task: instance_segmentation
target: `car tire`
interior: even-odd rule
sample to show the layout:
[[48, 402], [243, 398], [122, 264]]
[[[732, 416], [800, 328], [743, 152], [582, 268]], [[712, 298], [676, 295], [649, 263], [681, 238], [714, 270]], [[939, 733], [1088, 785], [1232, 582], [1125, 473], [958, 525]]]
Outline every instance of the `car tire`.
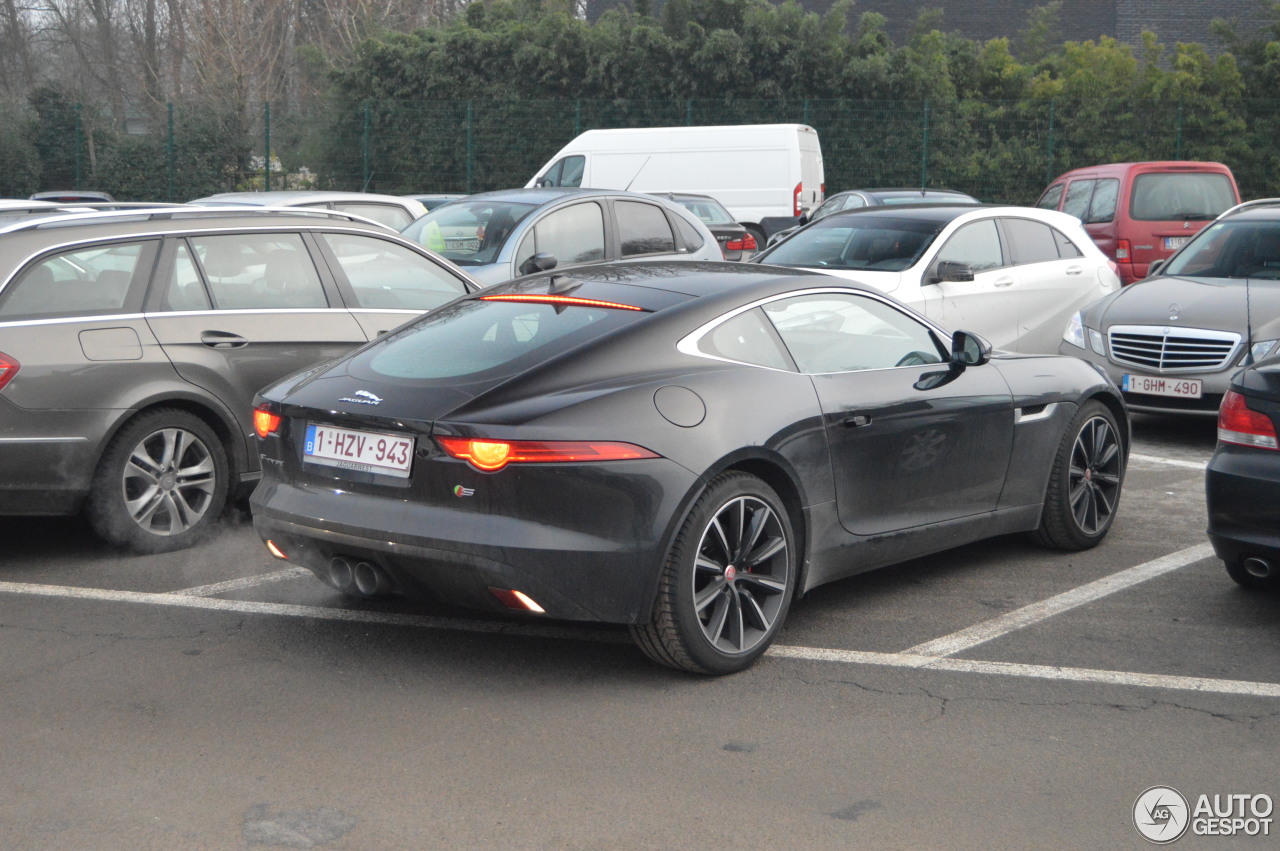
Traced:
[[1264, 576], [1249, 572], [1245, 567], [1243, 562], [1229, 562], [1224, 562], [1228, 575], [1241, 586], [1250, 590], [1271, 591], [1280, 590], [1280, 572], [1274, 570], [1268, 574]]
[[761, 252], [766, 248], [767, 238], [763, 229], [758, 226], [752, 225], [745, 225], [747, 231], [751, 233], [757, 242], [756, 254]]
[[1121, 434], [1114, 414], [1101, 402], [1089, 401], [1080, 408], [1061, 438], [1047, 487], [1039, 527], [1030, 534], [1033, 541], [1042, 546], [1067, 551], [1078, 551], [1094, 547], [1105, 537], [1113, 522], [1120, 496], [1126, 459]]
[[93, 529], [106, 541], [142, 553], [158, 553], [184, 549], [200, 539], [221, 515], [227, 501], [229, 470], [224, 447], [212, 429], [194, 414], [174, 409], [159, 409], [140, 415], [125, 425], [109, 442], [93, 478], [84, 513]]
[[631, 628], [636, 643], [654, 661], [673, 668], [703, 674], [726, 674], [743, 670], [765, 652], [781, 628], [793, 596], [799, 568], [791, 522], [783, 502], [772, 488], [753, 475], [731, 470], [713, 479], [687, 514], [665, 559], [651, 621]]

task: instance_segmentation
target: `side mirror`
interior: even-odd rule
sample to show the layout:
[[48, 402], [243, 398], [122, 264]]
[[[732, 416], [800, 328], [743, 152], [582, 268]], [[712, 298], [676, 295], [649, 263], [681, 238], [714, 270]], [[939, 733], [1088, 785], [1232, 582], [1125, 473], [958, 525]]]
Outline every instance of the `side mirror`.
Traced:
[[1164, 266], [1167, 260], [1163, 259], [1159, 259], [1152, 262], [1149, 266], [1146, 277], [1152, 277], [1160, 273], [1160, 271]]
[[804, 213], [799, 216], [798, 221], [798, 225], [802, 225], [807, 224], [810, 220], [808, 213]]
[[987, 342], [973, 333], [961, 330], [953, 333], [951, 351], [951, 364], [962, 369], [969, 366], [981, 366], [989, 361], [992, 348]]
[[547, 253], [538, 253], [524, 262], [518, 269], [520, 275], [528, 275], [538, 272], [547, 271], [556, 268], [558, 261], [554, 255]]
[[536, 179], [535, 186], [539, 188], [543, 188], [552, 185], [551, 179], [546, 177]]
[[959, 261], [942, 261], [937, 264], [935, 282], [972, 282], [974, 278], [974, 271], [970, 265]]

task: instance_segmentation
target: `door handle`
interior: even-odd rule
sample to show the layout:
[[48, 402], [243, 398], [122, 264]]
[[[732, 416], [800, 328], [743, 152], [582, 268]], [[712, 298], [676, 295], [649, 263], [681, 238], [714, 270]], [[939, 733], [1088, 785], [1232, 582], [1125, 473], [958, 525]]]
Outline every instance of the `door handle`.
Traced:
[[842, 422], [843, 427], [854, 428], [870, 425], [873, 419], [868, 415], [853, 415], [845, 418]]
[[997, 280], [992, 284], [996, 287], [1003, 288], [1011, 286], [1015, 283], [1013, 278], [1002, 278]]
[[202, 344], [211, 348], [239, 348], [248, 345], [248, 339], [234, 333], [218, 331], [203, 331], [200, 338]]
[[1077, 266], [1067, 266], [1067, 275], [1078, 275], [1085, 270]]

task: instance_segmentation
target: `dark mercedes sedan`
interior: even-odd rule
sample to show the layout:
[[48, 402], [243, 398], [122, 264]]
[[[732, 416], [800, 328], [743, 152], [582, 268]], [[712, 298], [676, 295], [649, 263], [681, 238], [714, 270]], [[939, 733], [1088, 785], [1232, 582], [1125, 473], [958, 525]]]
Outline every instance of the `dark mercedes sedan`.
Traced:
[[580, 267], [569, 274], [537, 274], [459, 298], [341, 359], [263, 389], [254, 404], [264, 476], [252, 499], [255, 526], [274, 555], [299, 563], [345, 594], [393, 593], [551, 618], [627, 624], [640, 647], [659, 663], [695, 672], [728, 673], [751, 664], [778, 634], [793, 598], [831, 580], [997, 535], [1027, 531], [1039, 544], [1074, 551], [1099, 544], [1115, 518], [1128, 450], [1129, 425], [1118, 391], [1099, 371], [1075, 358], [997, 354], [971, 333], [951, 334], [874, 289], [805, 271], [738, 263], [651, 262]]
[[1209, 521], [1208, 536], [1231, 577], [1245, 587], [1280, 589], [1280, 443], [1276, 437], [1280, 422], [1280, 358], [1272, 358], [1235, 374], [1223, 399], [1218, 420], [1218, 445], [1206, 472], [1206, 492]]

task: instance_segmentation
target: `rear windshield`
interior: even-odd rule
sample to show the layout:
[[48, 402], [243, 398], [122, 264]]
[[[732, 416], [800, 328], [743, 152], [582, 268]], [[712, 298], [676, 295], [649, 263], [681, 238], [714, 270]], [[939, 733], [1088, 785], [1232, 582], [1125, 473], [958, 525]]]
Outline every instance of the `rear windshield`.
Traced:
[[784, 266], [860, 270], [901, 271], [912, 266], [948, 222], [938, 220], [897, 218], [851, 214], [827, 217], [792, 236], [762, 258], [762, 262]]
[[1170, 221], [1211, 220], [1235, 204], [1236, 200], [1227, 176], [1219, 173], [1202, 173], [1179, 172], [1175, 173], [1155, 173], [1139, 175], [1134, 181], [1130, 206], [1131, 219], [1145, 221]]
[[488, 200], [461, 200], [439, 207], [416, 220], [402, 231], [402, 235], [462, 266], [486, 265], [495, 262], [515, 226], [536, 208], [536, 204]]
[[645, 316], [645, 312], [612, 308], [490, 301], [472, 298], [444, 306], [358, 355], [351, 365], [353, 374], [399, 379], [492, 379], [513, 375]]

